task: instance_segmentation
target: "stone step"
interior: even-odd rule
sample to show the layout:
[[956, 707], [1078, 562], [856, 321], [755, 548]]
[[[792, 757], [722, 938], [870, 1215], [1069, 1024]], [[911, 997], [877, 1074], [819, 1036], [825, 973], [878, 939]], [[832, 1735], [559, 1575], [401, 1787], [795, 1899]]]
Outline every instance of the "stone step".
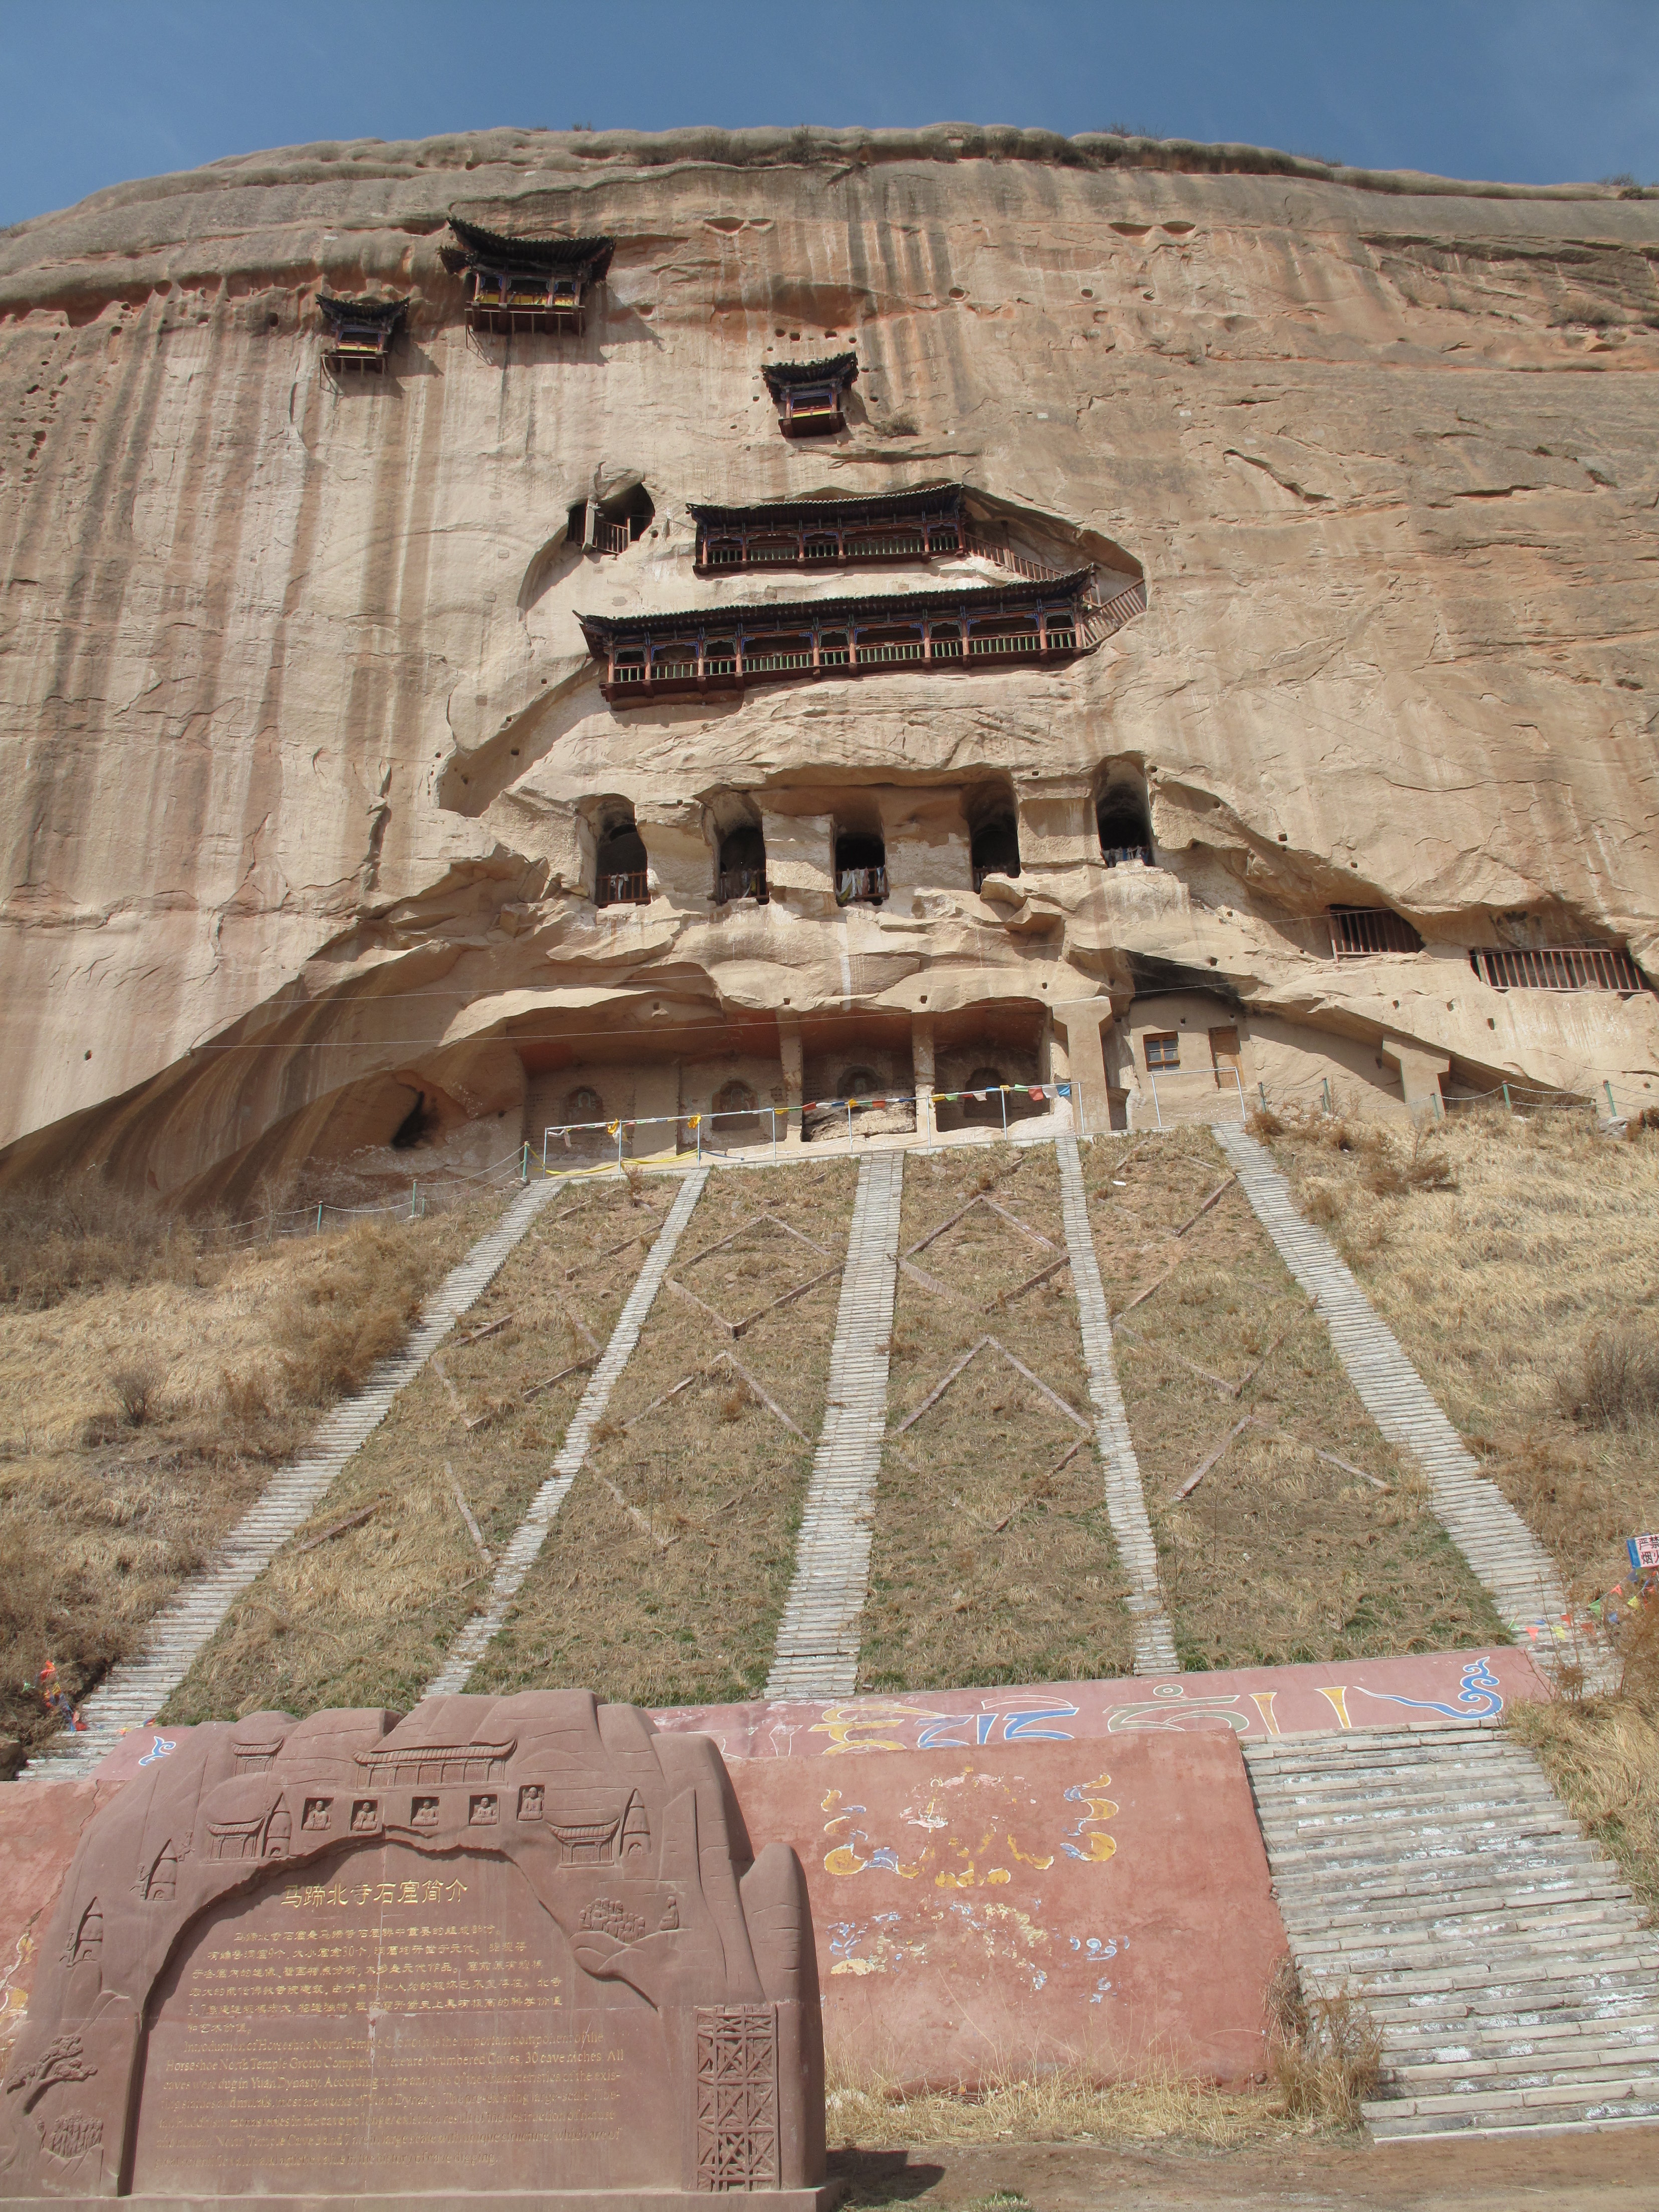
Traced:
[[1635, 2110], [1632, 2082], [1659, 2077], [1659, 1956], [1618, 1873], [1553, 1796], [1533, 1755], [1503, 1735], [1452, 1731], [1412, 1751], [1402, 1779], [1387, 1736], [1322, 1738], [1313, 1761], [1283, 1746], [1243, 1745], [1278, 1899], [1304, 1989], [1356, 1992], [1376, 2025], [1393, 2097], [1366, 2107], [1366, 2121], [1376, 2136], [1602, 2124], [1608, 2109]]
[[559, 1184], [550, 1179], [528, 1185], [513, 1200], [501, 1222], [477, 1243], [427, 1301], [404, 1349], [376, 1364], [359, 1391], [322, 1419], [303, 1451], [275, 1474], [261, 1496], [237, 1521], [205, 1567], [154, 1616], [141, 1654], [118, 1665], [82, 1705], [86, 1733], [54, 1740], [22, 1770], [25, 1778], [88, 1771], [107, 1752], [121, 1728], [148, 1721], [177, 1688], [234, 1602], [307, 1522], [349, 1461], [457, 1321], [477, 1301]]
[[1401, 2134], [1408, 2131], [1401, 2124], [1416, 2119], [1441, 2124], [1409, 2132], [1461, 2132], [1527, 2124], [1530, 2116], [1546, 2120], [1583, 2119], [1594, 2116], [1647, 2118], [1659, 2113], [1659, 2075], [1612, 2075], [1600, 2083], [1586, 2081], [1526, 2088], [1496, 2088], [1474, 2096], [1445, 2092], [1367, 2102], [1361, 2109], [1374, 2133]]

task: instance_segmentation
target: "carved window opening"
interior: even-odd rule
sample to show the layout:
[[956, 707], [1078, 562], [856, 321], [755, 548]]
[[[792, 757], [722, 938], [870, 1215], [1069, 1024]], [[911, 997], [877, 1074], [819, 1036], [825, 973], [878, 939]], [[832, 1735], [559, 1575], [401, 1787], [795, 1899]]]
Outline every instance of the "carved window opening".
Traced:
[[884, 840], [878, 835], [853, 831], [838, 831], [836, 838], [834, 862], [836, 904], [842, 906], [856, 903], [881, 904], [889, 895]]
[[599, 838], [596, 851], [595, 904], [600, 907], [619, 904], [648, 904], [651, 897], [647, 851], [631, 814], [613, 818]]
[[567, 542], [587, 553], [604, 556], [618, 556], [639, 539], [654, 519], [655, 507], [643, 484], [635, 484], [628, 490], [602, 501], [593, 497], [571, 506], [568, 514]]
[[1016, 878], [1021, 872], [1017, 824], [1012, 813], [997, 813], [981, 822], [973, 830], [970, 840], [970, 859], [973, 887], [976, 893], [982, 888], [986, 878], [993, 873]]
[[1414, 927], [1389, 908], [1331, 908], [1328, 915], [1334, 957], [1339, 959], [1364, 957], [1381, 953], [1415, 954], [1422, 950], [1423, 941]]
[[471, 331], [504, 335], [518, 332], [582, 332], [592, 289], [604, 280], [611, 261], [614, 241], [605, 237], [541, 240], [495, 234], [451, 216], [449, 224], [456, 242], [440, 252], [446, 267], [462, 279], [465, 294], [465, 321]]
[[323, 365], [336, 380], [366, 374], [380, 377], [386, 374], [392, 346], [404, 326], [410, 302], [407, 298], [388, 301], [368, 298], [352, 299], [319, 295], [318, 306], [324, 331]]
[[859, 372], [855, 354], [850, 352], [812, 362], [764, 363], [761, 373], [777, 410], [781, 430], [786, 437], [832, 434], [845, 428], [844, 400]]
[[1109, 780], [1097, 805], [1097, 826], [1102, 854], [1108, 868], [1138, 862], [1148, 866], [1155, 866], [1149, 808], [1144, 786], [1138, 776], [1115, 775]]
[[728, 832], [720, 842], [715, 893], [716, 902], [722, 904], [746, 897], [765, 902], [769, 898], [763, 834], [757, 825], [744, 823]]
[[1147, 1034], [1144, 1041], [1145, 1061], [1149, 1072], [1178, 1069], [1180, 1062], [1180, 1040], [1178, 1032]]

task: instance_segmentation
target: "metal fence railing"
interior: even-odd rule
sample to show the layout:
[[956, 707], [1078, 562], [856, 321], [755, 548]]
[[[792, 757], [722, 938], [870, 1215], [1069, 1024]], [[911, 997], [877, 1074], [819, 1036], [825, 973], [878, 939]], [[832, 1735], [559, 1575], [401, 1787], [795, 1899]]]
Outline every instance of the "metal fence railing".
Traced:
[[[1154, 1131], [1182, 1123], [1217, 1119], [1224, 1107], [1230, 1112], [1236, 1094], [1241, 1125], [1249, 1115], [1237, 1067], [1224, 1065], [1183, 1072], [1173, 1069], [1146, 1073]], [[1130, 1130], [1146, 1127], [1145, 1102], [1130, 1093], [1126, 1106], [1126, 1121]]]
[[[579, 1152], [620, 1169], [629, 1161], [694, 1154], [697, 1162], [742, 1152], [776, 1163], [793, 1115], [799, 1115], [803, 1127], [811, 1116], [845, 1117], [844, 1141], [849, 1152], [855, 1149], [859, 1116], [890, 1109], [911, 1109], [932, 1141], [933, 1117], [916, 1111], [921, 1105], [963, 1104], [999, 1108], [1001, 1134], [1009, 1128], [1008, 1102], [1017, 1099], [1043, 1104], [1072, 1098], [1070, 1082], [1030, 1085], [1012, 1085], [952, 1091], [893, 1092], [826, 1100], [804, 1100], [798, 1108], [767, 1105], [546, 1126], [542, 1135], [541, 1165], [544, 1174], [556, 1174]], [[638, 1150], [640, 1133], [655, 1130], [666, 1133], [656, 1149]], [[815, 1133], [810, 1140], [815, 1151], [836, 1139]]]

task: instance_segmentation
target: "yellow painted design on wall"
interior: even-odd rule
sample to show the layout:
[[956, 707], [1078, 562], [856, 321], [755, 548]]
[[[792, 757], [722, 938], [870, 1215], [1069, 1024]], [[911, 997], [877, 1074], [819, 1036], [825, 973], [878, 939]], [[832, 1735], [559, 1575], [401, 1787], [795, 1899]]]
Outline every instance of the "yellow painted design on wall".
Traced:
[[1320, 1686], [1319, 1692], [1332, 1706], [1337, 1716], [1340, 1728], [1347, 1731], [1352, 1726], [1346, 1705], [1346, 1685], [1329, 1687]]
[[1066, 1855], [1087, 1863], [1103, 1863], [1115, 1856], [1116, 1842], [1103, 1832], [1104, 1826], [1119, 1810], [1118, 1803], [1103, 1794], [1110, 1784], [1110, 1775], [1103, 1773], [1092, 1782], [1073, 1785], [1064, 1793], [1067, 1802], [1087, 1805], [1088, 1810], [1072, 1832], [1076, 1840], [1062, 1842], [1062, 1849]]
[[807, 1733], [827, 1735], [830, 1741], [823, 1756], [881, 1750], [897, 1751], [911, 1747], [896, 1738], [894, 1731], [905, 1722], [945, 1718], [930, 1710], [896, 1704], [866, 1704], [858, 1707], [826, 1707], [819, 1721], [812, 1724]]

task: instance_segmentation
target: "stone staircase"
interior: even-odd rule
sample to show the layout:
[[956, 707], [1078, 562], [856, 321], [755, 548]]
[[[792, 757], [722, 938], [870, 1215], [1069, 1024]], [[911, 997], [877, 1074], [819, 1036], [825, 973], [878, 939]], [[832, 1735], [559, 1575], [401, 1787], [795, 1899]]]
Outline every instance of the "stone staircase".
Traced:
[[[1291, 1271], [1325, 1319], [1334, 1347], [1358, 1395], [1385, 1437], [1414, 1458], [1427, 1477], [1434, 1512], [1491, 1596], [1504, 1625], [1513, 1631], [1540, 1626], [1549, 1650], [1554, 1627], [1566, 1610], [1565, 1594], [1553, 1560], [1496, 1486], [1488, 1479], [1324, 1233], [1301, 1214], [1271, 1156], [1254, 1137], [1235, 1125], [1217, 1123], [1212, 1132], [1236, 1172], [1248, 1201]], [[1605, 1654], [1574, 1649], [1593, 1684], [1606, 1678]]]
[[1062, 1211], [1110, 1522], [1119, 1560], [1131, 1584], [1127, 1602], [1133, 1624], [1133, 1671], [1138, 1674], [1179, 1673], [1179, 1663], [1172, 1626], [1164, 1607], [1156, 1544], [1147, 1511], [1142, 1479], [1115, 1368], [1109, 1307], [1097, 1262], [1076, 1138], [1064, 1134], [1056, 1139], [1056, 1158], [1061, 1191]]
[[711, 1170], [705, 1165], [689, 1171], [641, 1268], [567, 1430], [550, 1474], [540, 1487], [499, 1559], [486, 1601], [462, 1627], [442, 1666], [422, 1693], [427, 1698], [460, 1692], [488, 1645], [505, 1625], [512, 1602], [538, 1559], [550, 1531], [583, 1465], [593, 1431], [603, 1418], [611, 1394], [638, 1343], [640, 1335]]
[[817, 1443], [797, 1544], [796, 1560], [764, 1694], [769, 1698], [834, 1698], [851, 1694], [856, 1687], [860, 1619], [867, 1592], [872, 1510], [884, 1448], [904, 1156], [898, 1152], [868, 1157], [861, 1163], [832, 1349], [825, 1417]]
[[1247, 1742], [1243, 1746], [1277, 1896], [1304, 1991], [1328, 1994], [1344, 1987], [1362, 1999], [1381, 2031], [1386, 2094], [1364, 2109], [1376, 2139], [1506, 2136], [1519, 2129], [1561, 2132], [1659, 2122], [1659, 1942], [1607, 1858], [1560, 1804], [1532, 1753], [1487, 1724], [1462, 1723]]
[[453, 1326], [481, 1297], [558, 1185], [550, 1179], [532, 1183], [517, 1195], [496, 1225], [478, 1240], [426, 1303], [416, 1325], [401, 1351], [377, 1364], [362, 1389], [340, 1402], [322, 1421], [304, 1453], [279, 1470], [258, 1500], [243, 1515], [210, 1561], [153, 1620], [142, 1653], [118, 1666], [82, 1707], [85, 1732], [59, 1736], [26, 1765], [26, 1778], [57, 1778], [89, 1772], [129, 1729], [144, 1725], [166, 1703], [237, 1600], [307, 1521], [337, 1478]]

